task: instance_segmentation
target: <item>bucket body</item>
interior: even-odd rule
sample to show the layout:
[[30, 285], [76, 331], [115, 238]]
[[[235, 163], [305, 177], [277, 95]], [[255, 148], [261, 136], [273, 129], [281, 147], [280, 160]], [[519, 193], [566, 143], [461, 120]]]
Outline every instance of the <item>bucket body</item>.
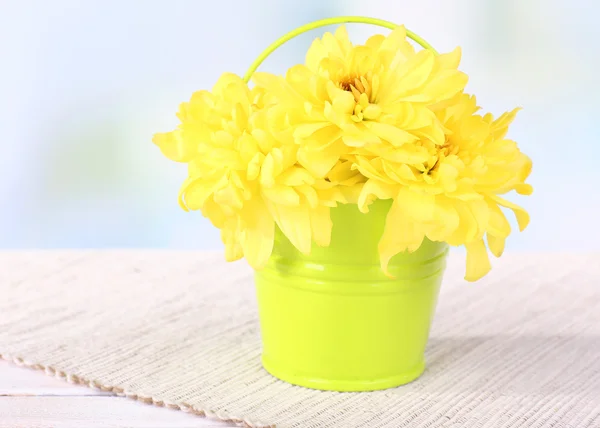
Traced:
[[390, 205], [387, 201], [375, 201], [367, 214], [360, 213], [356, 205], [342, 205], [330, 210], [333, 224], [331, 245], [325, 248], [314, 245], [310, 255], [302, 255], [279, 231], [272, 256], [267, 266], [255, 274], [255, 279], [263, 345], [262, 362], [265, 369], [274, 376], [289, 383], [315, 389], [339, 391], [366, 391], [390, 388], [410, 382], [420, 376], [425, 367], [424, 354], [448, 252], [447, 244], [425, 240], [417, 252], [397, 254], [389, 263], [389, 272], [395, 277], [391, 279], [380, 270], [378, 244]]

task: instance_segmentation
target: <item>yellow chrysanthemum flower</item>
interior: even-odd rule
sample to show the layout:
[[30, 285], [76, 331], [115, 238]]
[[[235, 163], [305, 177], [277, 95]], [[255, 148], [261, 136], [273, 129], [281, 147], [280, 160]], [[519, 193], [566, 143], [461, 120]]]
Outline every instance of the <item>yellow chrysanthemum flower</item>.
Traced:
[[529, 217], [526, 211], [499, 196], [513, 190], [522, 195], [531, 195], [532, 187], [524, 182], [531, 171], [532, 161], [519, 150], [515, 142], [504, 138], [518, 110], [503, 114], [496, 120], [489, 114], [482, 116], [477, 113], [475, 97], [460, 93], [453, 101], [437, 111], [436, 115], [445, 128], [446, 138], [441, 146], [425, 139], [414, 144], [430, 152], [426, 162], [398, 163], [392, 158], [357, 155], [355, 167], [368, 178], [359, 198], [359, 206], [362, 211], [368, 211], [368, 204], [375, 199], [393, 199], [380, 245], [381, 263], [384, 270], [392, 256], [402, 251], [418, 249], [425, 237], [434, 241], [448, 242], [451, 246], [465, 245], [467, 252], [467, 280], [474, 281], [485, 275], [491, 268], [484, 240], [484, 236], [492, 253], [498, 257], [502, 254], [506, 237], [510, 234], [511, 228], [500, 207], [508, 208], [514, 211], [521, 231], [528, 225]]
[[180, 203], [185, 210], [198, 210], [222, 231], [222, 239], [226, 247], [226, 258], [230, 261], [245, 257], [251, 266], [258, 269], [265, 265], [272, 252], [276, 224], [291, 242], [303, 253], [310, 253], [312, 241], [322, 246], [329, 245], [331, 230], [329, 208], [346, 201], [341, 191], [332, 182], [316, 177], [297, 163], [297, 144], [283, 144], [266, 129], [267, 113], [263, 108], [268, 98], [260, 88], [251, 91], [239, 76], [224, 73], [212, 90], [195, 92], [189, 102], [182, 104], [178, 114], [181, 124], [175, 131], [156, 135], [153, 140], [167, 157], [175, 161], [188, 163], [188, 177], [180, 191]]
[[300, 164], [319, 177], [325, 177], [340, 160], [350, 160], [353, 153], [365, 151], [374, 155], [393, 155], [399, 162], [418, 160], [425, 161], [428, 155], [427, 151], [412, 143], [425, 138], [439, 145], [444, 143], [444, 128], [431, 109], [444, 103], [463, 90], [468, 77], [457, 69], [460, 58], [460, 50], [437, 56], [429, 50], [416, 51], [407, 40], [405, 27], [398, 27], [386, 37], [379, 35], [370, 38], [365, 45], [353, 46], [343, 25], [333, 35], [328, 33], [313, 43], [306, 56], [306, 64], [294, 66], [282, 77], [266, 73], [256, 73], [253, 81], [277, 99], [277, 106], [271, 114], [276, 118], [277, 112], [286, 119], [274, 120], [274, 128], [285, 123], [293, 127], [293, 138], [301, 146], [297, 156]]
[[277, 226], [299, 251], [309, 254], [313, 242], [321, 246], [329, 246], [331, 231], [330, 208], [339, 203], [354, 203], [365, 213], [375, 199], [392, 199], [379, 249], [382, 269], [386, 272], [390, 258], [403, 251], [416, 251], [425, 239], [467, 247], [466, 280], [475, 281], [491, 270], [486, 246], [498, 258], [512, 229], [501, 208], [513, 210], [521, 231], [529, 224], [528, 212], [500, 196], [513, 190], [527, 196], [533, 189], [525, 182], [531, 171], [531, 160], [519, 150], [515, 142], [504, 138], [518, 108], [495, 119], [491, 114], [481, 115], [474, 96], [463, 93], [468, 77], [458, 70], [460, 50], [439, 56], [426, 49], [417, 52], [407, 40], [405, 27], [398, 27], [387, 36], [375, 35], [363, 45], [352, 45], [343, 26], [333, 34], [328, 33], [315, 41], [307, 53], [305, 64], [292, 67], [284, 77], [263, 73], [255, 74], [256, 87], [251, 90], [239, 76], [225, 73], [211, 91], [196, 91], [189, 102], [182, 104], [178, 115], [181, 123], [175, 131], [156, 135], [154, 141], [168, 158], [188, 164], [188, 177], [181, 188], [179, 202], [185, 210], [198, 210], [220, 229], [227, 257], [230, 261], [245, 257], [256, 270], [264, 266], [272, 253]]

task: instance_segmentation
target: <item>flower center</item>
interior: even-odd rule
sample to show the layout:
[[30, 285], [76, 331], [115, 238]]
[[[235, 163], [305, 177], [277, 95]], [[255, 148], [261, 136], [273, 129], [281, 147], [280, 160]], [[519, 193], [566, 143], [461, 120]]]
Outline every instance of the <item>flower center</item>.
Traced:
[[447, 157], [447, 156], [452, 155], [456, 155], [460, 148], [449, 139], [447, 138], [446, 140], [438, 149], [440, 153]]
[[352, 76], [346, 76], [338, 80], [338, 87], [343, 90], [352, 94], [354, 98], [355, 104], [351, 118], [355, 122], [360, 122], [364, 120], [376, 120], [382, 113], [381, 109], [378, 105], [373, 104], [374, 84], [373, 86], [370, 73], [360, 77]]
[[371, 82], [371, 76], [368, 74], [364, 76], [347, 76], [339, 80], [338, 85], [342, 90], [352, 93], [354, 97], [356, 102], [360, 101], [361, 94], [365, 94], [370, 102], [372, 102], [372, 96], [373, 90]]
[[343, 80], [339, 82], [339, 87], [345, 91], [351, 92], [351, 88], [352, 84], [350, 80]]

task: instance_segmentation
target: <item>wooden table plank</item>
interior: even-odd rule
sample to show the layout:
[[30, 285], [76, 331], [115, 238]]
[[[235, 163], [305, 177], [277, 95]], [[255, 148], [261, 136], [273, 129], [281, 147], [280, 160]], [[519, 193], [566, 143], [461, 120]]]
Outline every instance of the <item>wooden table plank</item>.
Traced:
[[49, 376], [43, 372], [22, 367], [0, 360], [0, 396], [103, 396], [112, 394], [96, 390], [86, 387], [73, 385], [64, 380]]
[[0, 361], [0, 428], [33, 427], [39, 428], [124, 427], [167, 428], [171, 427], [194, 428], [226, 428], [232, 425], [175, 410], [152, 406], [89, 388], [70, 384], [64, 380], [48, 376], [43, 372], [16, 366], [5, 361]]
[[0, 428], [34, 427], [39, 428], [111, 428], [121, 427], [168, 428], [172, 427], [183, 428], [224, 428], [232, 426], [221, 422], [178, 411], [147, 405], [120, 397], [110, 396], [88, 397], [83, 396], [65, 397], [11, 397], [5, 396], [0, 398]]

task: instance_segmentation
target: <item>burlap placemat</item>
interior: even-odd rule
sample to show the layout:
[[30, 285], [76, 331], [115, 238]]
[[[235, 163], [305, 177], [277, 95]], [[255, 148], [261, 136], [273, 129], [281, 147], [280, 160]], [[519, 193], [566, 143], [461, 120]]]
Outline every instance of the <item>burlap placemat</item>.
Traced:
[[451, 257], [427, 354], [428, 369], [416, 382], [396, 389], [370, 393], [319, 392], [289, 385], [271, 377], [259, 365], [260, 341], [251, 271], [243, 263], [225, 264], [219, 254], [146, 251], [1, 252], [0, 256], [0, 356], [76, 383], [82, 383], [150, 403], [230, 421], [252, 427], [352, 428], [413, 427], [511, 427], [600, 428], [600, 255], [507, 255], [495, 263], [494, 272], [481, 282], [469, 285], [461, 281], [464, 265], [463, 256]]

